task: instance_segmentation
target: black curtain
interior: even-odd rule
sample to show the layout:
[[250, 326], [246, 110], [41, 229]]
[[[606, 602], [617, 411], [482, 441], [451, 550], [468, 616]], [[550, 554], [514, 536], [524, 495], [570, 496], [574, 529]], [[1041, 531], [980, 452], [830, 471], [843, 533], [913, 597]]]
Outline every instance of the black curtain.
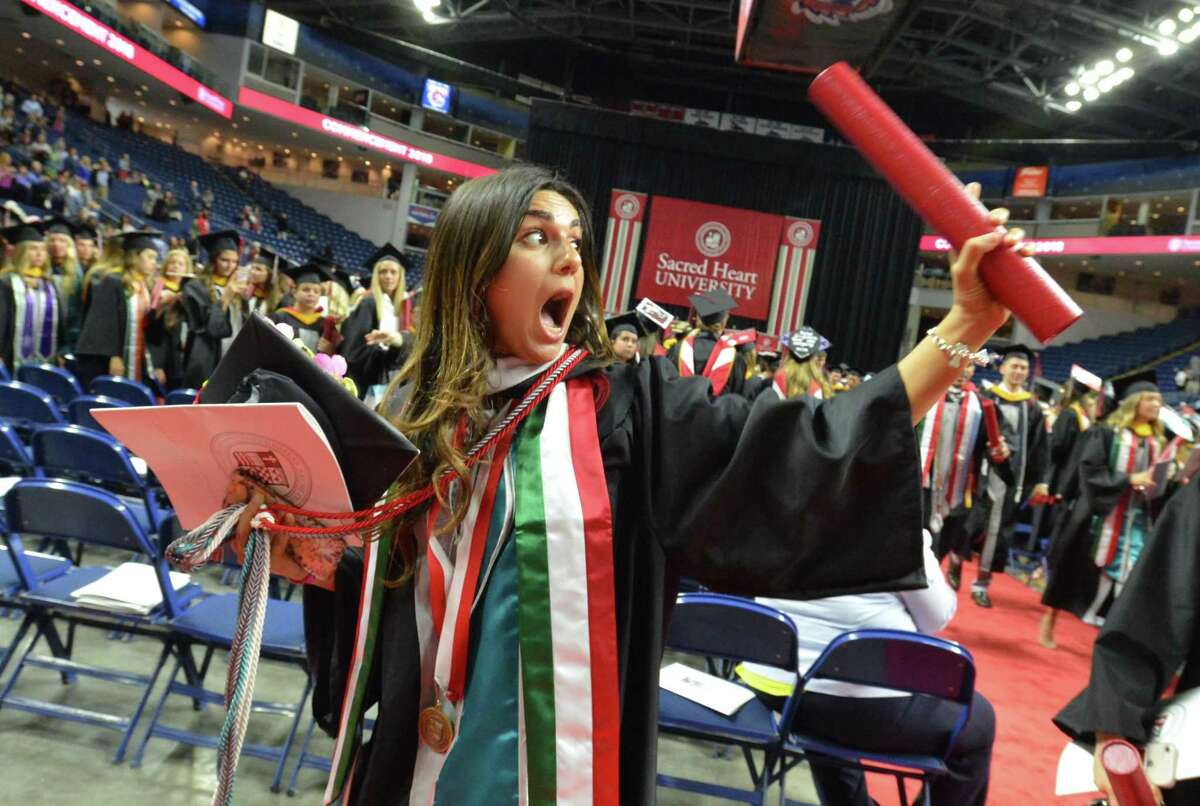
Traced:
[[905, 324], [921, 227], [920, 220], [851, 148], [793, 141], [726, 132], [553, 102], [536, 101], [533, 108], [527, 151], [529, 161], [555, 168], [578, 187], [591, 203], [594, 232], [604, 233], [610, 190], [617, 188], [822, 221], [806, 321], [832, 341], [831, 362], [846, 362], [871, 372], [895, 362]]

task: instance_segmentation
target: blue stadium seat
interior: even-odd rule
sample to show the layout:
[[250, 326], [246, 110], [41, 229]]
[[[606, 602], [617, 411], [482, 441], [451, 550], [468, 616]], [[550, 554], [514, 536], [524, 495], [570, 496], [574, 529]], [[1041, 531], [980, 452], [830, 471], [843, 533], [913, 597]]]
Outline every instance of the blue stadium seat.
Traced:
[[78, 381], [70, 372], [51, 364], [24, 364], [17, 369], [17, 380], [41, 389], [51, 395], [60, 408], [65, 409], [68, 403], [83, 393]]
[[118, 399], [135, 406], [152, 406], [157, 404], [153, 394], [149, 388], [143, 384], [120, 376], [98, 376], [91, 381], [90, 392], [95, 395]]
[[61, 411], [49, 394], [38, 388], [18, 381], [0, 382], [0, 419], [16, 427], [21, 434], [27, 437], [37, 425], [64, 423]]
[[108, 433], [94, 418], [90, 413], [93, 408], [103, 408], [126, 407], [132, 405], [126, 401], [104, 396], [92, 395], [83, 395], [68, 403], [68, 418], [71, 424], [95, 430], [104, 433]]

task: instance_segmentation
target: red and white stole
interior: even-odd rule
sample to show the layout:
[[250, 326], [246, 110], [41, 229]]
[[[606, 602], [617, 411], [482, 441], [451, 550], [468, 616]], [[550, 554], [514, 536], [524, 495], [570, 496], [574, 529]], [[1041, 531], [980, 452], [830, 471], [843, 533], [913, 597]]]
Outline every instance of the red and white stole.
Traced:
[[[728, 382], [736, 357], [736, 345], [722, 335], [718, 340], [701, 374], [710, 380], [714, 396], [720, 394]], [[685, 377], [695, 376], [694, 357], [695, 333], [681, 341], [678, 359], [680, 376]]]
[[[975, 442], [981, 420], [982, 408], [980, 400], [973, 385], [968, 384], [963, 387], [963, 394], [958, 412], [958, 421], [955, 429], [952, 465], [946, 476], [951, 482], [947, 485], [945, 501], [950, 504], [959, 501], [964, 493], [969, 472], [969, 455]], [[942, 423], [946, 401], [945, 393], [924, 418], [920, 446], [920, 458], [922, 470], [922, 486], [928, 486], [932, 478], [934, 462], [942, 429]]]
[[[1124, 428], [1114, 436], [1109, 465], [1114, 470], [1129, 475], [1152, 466], [1158, 460], [1159, 446], [1153, 435], [1144, 437], [1138, 435], [1128, 428]], [[1116, 556], [1129, 508], [1134, 503], [1133, 498], [1137, 493], [1130, 487], [1122, 494], [1112, 512], [1101, 522], [1096, 536], [1093, 560], [1098, 567], [1107, 567]], [[1146, 467], [1137, 468], [1137, 457], [1143, 440], [1148, 440]]]

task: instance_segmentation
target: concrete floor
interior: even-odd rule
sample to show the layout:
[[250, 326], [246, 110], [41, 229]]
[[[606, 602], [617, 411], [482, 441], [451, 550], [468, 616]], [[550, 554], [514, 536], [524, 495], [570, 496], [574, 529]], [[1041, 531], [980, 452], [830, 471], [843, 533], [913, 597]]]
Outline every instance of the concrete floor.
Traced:
[[[135, 769], [129, 764], [145, 731], [152, 708], [171, 668], [169, 664], [154, 693], [123, 764], [116, 766], [110, 762], [119, 740], [119, 733], [99, 727], [43, 717], [9, 708], [0, 708], [0, 805], [21, 804], [25, 806], [91, 804], [110, 806], [209, 806], [215, 779], [215, 751], [156, 738], [148, 744], [142, 765]], [[129, 713], [136, 702], [136, 689], [87, 677], [65, 686], [55, 672], [30, 667], [23, 673], [13, 693], [84, 708]], [[749, 787], [749, 778], [740, 751], [720, 758], [709, 744], [662, 738], [659, 750], [659, 770], [668, 774], [705, 780], [740, 788]], [[248, 806], [259, 804], [320, 803], [326, 774], [312, 769], [301, 770], [294, 799], [269, 791], [274, 765], [256, 758], [243, 758], [238, 771], [235, 802]], [[130, 641], [115, 641], [95, 629], [79, 629], [76, 638], [76, 660], [132, 671], [152, 670], [161, 646], [149, 638], [137, 637]], [[293, 702], [302, 693], [303, 673], [296, 667], [266, 661], [259, 666], [256, 697]], [[183, 697], [169, 697], [164, 712], [166, 724], [217, 734], [223, 710], [213, 705], [197, 713]], [[255, 712], [250, 721], [248, 741], [280, 743], [286, 735], [286, 718]], [[660, 806], [715, 806], [729, 801], [659, 788]], [[788, 798], [815, 804], [816, 800], [805, 768], [788, 775]], [[223, 690], [225, 671], [223, 658], [217, 657], [207, 679], [211, 690]], [[0, 618], [0, 647], [8, 646], [20, 622], [15, 618]], [[286, 787], [308, 717], [307, 707], [283, 783]], [[328, 755], [333, 743], [317, 730], [312, 751]], [[200, 579], [208, 590], [221, 590], [218, 574], [205, 570]], [[770, 802], [778, 803], [778, 789], [773, 788]]]

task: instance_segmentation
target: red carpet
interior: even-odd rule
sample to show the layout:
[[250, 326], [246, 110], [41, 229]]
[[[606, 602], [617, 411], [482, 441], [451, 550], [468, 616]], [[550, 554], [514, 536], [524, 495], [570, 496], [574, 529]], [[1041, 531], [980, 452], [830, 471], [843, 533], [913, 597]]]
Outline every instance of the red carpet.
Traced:
[[[975, 659], [977, 674], [976, 688], [992, 702], [998, 718], [988, 803], [1000, 806], [1026, 806], [1046, 804], [1073, 806], [1090, 802], [1095, 796], [1054, 797], [1054, 785], [1058, 757], [1067, 739], [1050, 721], [1054, 714], [1087, 684], [1092, 646], [1097, 631], [1069, 614], [1060, 614], [1056, 632], [1057, 650], [1044, 650], [1037, 641], [1038, 625], [1042, 612], [1039, 594], [1009, 576], [994, 576], [990, 593], [995, 607], [985, 611], [970, 600], [969, 587], [975, 576], [976, 565], [965, 566], [957, 615], [942, 635], [967, 647]], [[894, 781], [872, 775], [870, 784], [871, 794], [885, 806], [898, 803]], [[916, 785], [909, 785], [910, 798], [916, 793]]]

